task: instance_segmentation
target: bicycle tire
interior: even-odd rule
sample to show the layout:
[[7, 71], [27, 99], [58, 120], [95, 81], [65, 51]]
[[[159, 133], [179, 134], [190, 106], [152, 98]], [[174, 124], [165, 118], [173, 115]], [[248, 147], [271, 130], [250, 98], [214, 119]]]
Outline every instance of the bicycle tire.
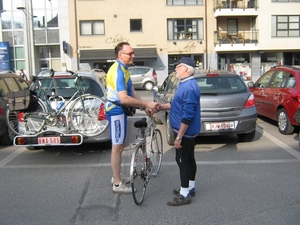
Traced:
[[[84, 106], [84, 109], [79, 96], [70, 107], [70, 118], [72, 127], [78, 132], [83, 135], [90, 137], [96, 136], [102, 134], [108, 127], [109, 123], [106, 117], [99, 121], [100, 115], [104, 115], [104, 104], [103, 100], [99, 97], [94, 95], [81, 96]], [[85, 113], [85, 108], [88, 113], [89, 114]]]
[[[46, 107], [42, 101], [43, 100], [37, 99], [36, 103], [35, 104], [32, 108], [30, 112], [26, 112], [10, 110], [7, 107], [6, 117], [6, 121], [7, 125], [12, 132], [17, 135], [22, 135], [35, 134], [39, 132], [43, 129], [46, 122], [46, 120], [44, 116], [39, 116], [38, 113], [43, 112], [43, 114], [47, 114], [47, 110]], [[19, 121], [21, 116], [23, 121]]]
[[159, 129], [155, 129], [153, 132], [152, 139], [150, 146], [149, 157], [152, 163], [153, 168], [152, 175], [152, 176], [156, 176], [159, 172], [161, 167], [163, 155], [163, 143], [161, 131]]
[[132, 191], [134, 201], [136, 205], [140, 205], [143, 202], [146, 191], [147, 179], [146, 163], [145, 160], [146, 156], [142, 149], [142, 145], [140, 144], [135, 147], [135, 148], [134, 152], [132, 154], [130, 170], [130, 175]]

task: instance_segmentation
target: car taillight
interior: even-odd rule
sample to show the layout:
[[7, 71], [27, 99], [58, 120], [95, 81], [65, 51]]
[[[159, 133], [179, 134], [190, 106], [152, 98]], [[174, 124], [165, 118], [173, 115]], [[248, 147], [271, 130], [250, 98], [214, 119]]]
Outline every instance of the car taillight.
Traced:
[[23, 137], [19, 137], [15, 139], [15, 145], [25, 145], [26, 143], [26, 139]]
[[24, 114], [26, 113], [22, 112], [18, 112], [18, 122], [24, 122]]
[[153, 71], [152, 76], [154, 79], [157, 79], [157, 75], [155, 71]]
[[254, 96], [255, 95], [251, 94], [246, 102], [244, 106], [244, 108], [249, 108], [255, 106], [255, 103]]
[[0, 105], [0, 115], [3, 115], [4, 113], [4, 111], [2, 107]]
[[81, 139], [82, 138], [78, 135], [73, 135], [75, 136], [71, 136], [71, 142], [74, 143], [80, 143]]
[[101, 103], [99, 112], [98, 116], [98, 120], [101, 121], [102, 120], [106, 120], [107, 119], [105, 113], [104, 103]]

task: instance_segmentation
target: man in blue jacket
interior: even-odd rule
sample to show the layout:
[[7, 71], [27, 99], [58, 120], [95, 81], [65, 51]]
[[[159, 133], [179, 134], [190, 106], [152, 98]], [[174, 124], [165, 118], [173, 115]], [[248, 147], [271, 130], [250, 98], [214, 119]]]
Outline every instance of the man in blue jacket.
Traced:
[[175, 70], [177, 74], [176, 75], [180, 80], [178, 88], [171, 103], [163, 104], [161, 105], [161, 109], [170, 109], [170, 124], [176, 136], [174, 143], [174, 146], [176, 150], [176, 161], [179, 167], [180, 173], [181, 186], [179, 190], [176, 189], [172, 191], [177, 196], [166, 204], [170, 206], [177, 206], [187, 204], [191, 202], [191, 197], [195, 197], [195, 179], [197, 168], [194, 156], [194, 150], [195, 144], [194, 140], [200, 131], [201, 127], [200, 108], [200, 89], [193, 75], [195, 71], [195, 61], [188, 57], [184, 57], [174, 64], [176, 66]]

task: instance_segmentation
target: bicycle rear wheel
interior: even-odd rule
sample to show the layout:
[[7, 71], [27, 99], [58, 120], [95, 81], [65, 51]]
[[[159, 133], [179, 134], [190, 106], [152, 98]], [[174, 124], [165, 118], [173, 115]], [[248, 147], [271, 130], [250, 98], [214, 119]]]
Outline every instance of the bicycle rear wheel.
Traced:
[[[73, 128], [77, 131], [83, 135], [90, 137], [96, 136], [102, 134], [107, 128], [109, 123], [105, 116], [104, 107], [104, 102], [98, 96], [92, 95], [83, 96], [76, 99], [73, 104], [70, 108], [70, 117]], [[81, 101], [82, 98], [82, 103]]]
[[147, 180], [146, 162], [145, 161], [146, 157], [142, 149], [142, 145], [140, 144], [136, 146], [131, 158], [130, 177], [131, 181], [132, 191], [134, 202], [138, 205], [139, 205], [143, 202], [146, 190]]
[[46, 121], [44, 116], [40, 115], [39, 114], [39, 113], [46, 114], [47, 110], [42, 100], [38, 99], [31, 109], [30, 112], [14, 111], [7, 108], [6, 117], [6, 121], [7, 125], [12, 132], [17, 135], [28, 134], [34, 134], [40, 132], [43, 128], [45, 124]]
[[160, 170], [162, 162], [163, 154], [163, 144], [161, 131], [159, 129], [155, 129], [153, 132], [149, 155], [150, 158], [152, 163], [153, 169], [152, 175], [154, 176], [158, 175], [157, 174]]

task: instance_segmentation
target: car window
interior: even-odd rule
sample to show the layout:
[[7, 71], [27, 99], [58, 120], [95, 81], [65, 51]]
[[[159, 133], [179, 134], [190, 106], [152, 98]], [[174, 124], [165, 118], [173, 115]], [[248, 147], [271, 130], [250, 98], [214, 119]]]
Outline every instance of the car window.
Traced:
[[265, 87], [269, 87], [269, 84], [272, 77], [275, 71], [269, 71], [267, 72], [259, 79], [255, 85], [255, 87], [259, 87], [263, 88]]
[[212, 94], [225, 95], [241, 93], [246, 92], [248, 91], [246, 86], [240, 77], [219, 77], [215, 76], [213, 77], [201, 77], [196, 79], [201, 91], [201, 94]]
[[284, 83], [284, 78], [287, 73], [283, 71], [278, 71], [274, 76], [271, 83], [271, 87], [277, 88], [282, 87], [283, 87]]
[[285, 86], [283, 86], [287, 88], [291, 88], [295, 87], [296, 83], [296, 79], [295, 78], [292, 74], [289, 74], [285, 77], [287, 77], [286, 80]]
[[165, 80], [161, 86], [160, 89], [161, 91], [165, 91], [167, 87], [167, 85], [169, 81], [172, 76], [170, 74]]
[[175, 89], [176, 91], [177, 85], [177, 80], [176, 76], [172, 76], [169, 81], [167, 85], [166, 90], [169, 94], [170, 93], [174, 92]]

